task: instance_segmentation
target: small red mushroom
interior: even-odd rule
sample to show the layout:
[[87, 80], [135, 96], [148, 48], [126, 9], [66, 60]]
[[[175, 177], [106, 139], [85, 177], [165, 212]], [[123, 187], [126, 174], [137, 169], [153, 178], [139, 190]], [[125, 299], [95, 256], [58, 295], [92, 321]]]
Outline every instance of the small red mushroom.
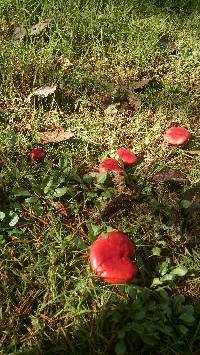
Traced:
[[100, 173], [107, 172], [111, 172], [116, 171], [114, 172], [119, 172], [123, 173], [124, 171], [122, 167], [118, 161], [116, 159], [112, 158], [106, 158], [105, 160], [100, 163], [99, 167], [99, 171]]
[[125, 148], [119, 148], [116, 153], [121, 160], [122, 160], [125, 165], [130, 166], [134, 165], [135, 164], [137, 160], [137, 156], [129, 149]]
[[102, 279], [106, 282], [110, 284], [118, 284], [127, 283], [133, 280], [138, 270], [137, 266], [135, 264], [131, 259], [135, 254], [135, 249], [134, 245], [128, 238], [124, 233], [117, 231], [110, 231], [107, 238], [99, 237], [91, 246], [89, 255], [90, 259], [90, 265], [92, 270]]
[[169, 144], [177, 145], [181, 145], [187, 143], [190, 137], [190, 133], [189, 132], [186, 128], [182, 127], [172, 127], [168, 129], [167, 129], [164, 134], [164, 140]]
[[46, 154], [46, 152], [41, 148], [33, 148], [30, 153], [31, 158], [32, 160], [41, 161], [45, 158]]

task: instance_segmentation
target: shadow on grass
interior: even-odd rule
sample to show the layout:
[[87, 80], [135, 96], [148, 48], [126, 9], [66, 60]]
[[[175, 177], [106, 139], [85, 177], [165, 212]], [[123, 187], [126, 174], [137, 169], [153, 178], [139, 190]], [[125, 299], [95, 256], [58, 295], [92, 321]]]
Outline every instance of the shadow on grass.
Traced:
[[128, 285], [130, 286], [119, 286], [117, 291], [121, 297], [121, 301], [113, 299], [113, 301], [106, 304], [101, 310], [96, 320], [84, 325], [78, 329], [62, 328], [62, 336], [58, 339], [54, 338], [53, 334], [47, 339], [43, 338], [36, 349], [15, 353], [21, 355], [62, 355], [66, 354], [77, 355], [124, 355], [122, 354], [147, 355], [160, 354], [167, 355], [176, 354], [193, 355], [198, 354], [200, 337], [199, 336], [200, 324], [194, 312], [193, 306], [188, 304], [184, 297], [180, 294], [172, 295], [163, 290], [157, 292], [144, 288]]
[[148, 1], [139, 2], [141, 7], [141, 8], [146, 9], [144, 8], [151, 10], [152, 8], [152, 11], [157, 9], [158, 10], [162, 12], [164, 11], [177, 13], [180, 14], [180, 12], [181, 12], [186, 15], [196, 10], [199, 11], [200, 9], [200, 4], [198, 0], [155, 0], [151, 1], [147, 0]]

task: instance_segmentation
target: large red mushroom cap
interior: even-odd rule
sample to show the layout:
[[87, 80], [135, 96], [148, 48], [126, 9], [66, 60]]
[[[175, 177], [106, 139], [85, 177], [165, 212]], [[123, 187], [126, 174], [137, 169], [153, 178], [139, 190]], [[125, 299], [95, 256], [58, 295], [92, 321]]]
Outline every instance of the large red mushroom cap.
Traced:
[[30, 153], [31, 159], [38, 161], [42, 161], [45, 157], [46, 156], [46, 152], [41, 148], [33, 148]]
[[177, 145], [181, 145], [187, 143], [190, 137], [190, 133], [189, 132], [186, 128], [182, 127], [172, 127], [168, 129], [167, 129], [164, 134], [164, 140], [169, 144]]
[[135, 264], [130, 258], [134, 257], [135, 253], [135, 248], [133, 244], [124, 233], [117, 231], [112, 231], [108, 233], [108, 238], [99, 237], [91, 246], [89, 255], [91, 268], [98, 276], [106, 282], [110, 284], [120, 284], [130, 282], [135, 276], [138, 270]]
[[119, 148], [116, 153], [117, 153], [118, 157], [122, 160], [125, 165], [130, 166], [134, 165], [135, 164], [137, 160], [137, 156], [129, 149], [125, 148]]
[[124, 171], [122, 167], [118, 161], [116, 159], [112, 158], [106, 158], [105, 160], [100, 163], [99, 167], [99, 171], [100, 173], [107, 172], [114, 172], [112, 171], [123, 173]]

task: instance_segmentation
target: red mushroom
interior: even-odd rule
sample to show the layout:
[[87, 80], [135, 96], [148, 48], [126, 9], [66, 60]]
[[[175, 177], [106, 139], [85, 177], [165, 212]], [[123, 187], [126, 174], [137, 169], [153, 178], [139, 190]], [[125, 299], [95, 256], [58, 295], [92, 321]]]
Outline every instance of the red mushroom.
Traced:
[[123, 173], [124, 171], [122, 167], [118, 161], [116, 159], [112, 158], [106, 158], [105, 160], [100, 163], [99, 167], [99, 171], [100, 173], [107, 172], [114, 172], [112, 171]]
[[117, 231], [108, 232], [108, 238], [99, 237], [91, 246], [89, 255], [91, 268], [98, 276], [106, 282], [110, 284], [118, 284], [130, 282], [135, 276], [138, 270], [136, 265], [131, 259], [135, 254], [135, 248], [133, 244], [124, 233]]
[[137, 160], [137, 156], [129, 149], [125, 148], [122, 148], [118, 149], [116, 153], [117, 153], [118, 157], [122, 160], [125, 165], [130, 166], [134, 165], [135, 164]]
[[31, 159], [38, 161], [42, 161], [45, 157], [46, 156], [46, 152], [41, 148], [33, 148], [30, 153]]
[[167, 129], [164, 134], [164, 140], [169, 144], [177, 145], [181, 145], [187, 143], [190, 137], [190, 133], [189, 132], [186, 128], [182, 127], [172, 127], [168, 129]]

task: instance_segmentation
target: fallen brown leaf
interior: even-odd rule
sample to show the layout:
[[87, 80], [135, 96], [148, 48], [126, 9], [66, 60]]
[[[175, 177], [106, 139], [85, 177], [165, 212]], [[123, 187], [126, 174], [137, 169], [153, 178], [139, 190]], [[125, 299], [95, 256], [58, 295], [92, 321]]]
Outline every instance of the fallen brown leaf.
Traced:
[[186, 178], [179, 172], [175, 170], [171, 169], [165, 169], [161, 171], [160, 172], [153, 176], [153, 181], [158, 182], [166, 182], [173, 181], [182, 182], [186, 181]]
[[50, 21], [51, 20], [47, 19], [45, 20], [40, 22], [34, 25], [29, 29], [25, 29], [24, 27], [16, 27], [13, 33], [13, 38], [20, 41], [28, 34], [32, 36], [32, 35], [36, 35], [43, 31], [49, 27]]
[[129, 106], [133, 108], [135, 110], [133, 111], [138, 111], [140, 109], [141, 103], [141, 99], [137, 96], [133, 94], [131, 94], [130, 96], [129, 94], [128, 100]]
[[25, 28], [21, 27], [16, 27], [13, 33], [13, 38], [20, 41], [26, 36], [27, 32]]
[[75, 135], [69, 131], [65, 131], [64, 129], [56, 129], [52, 131], [38, 132], [37, 137], [40, 143], [46, 144], [47, 143], [51, 143], [64, 141], [69, 139]]
[[58, 60], [59, 65], [60, 64], [63, 69], [66, 69], [72, 66], [73, 65], [68, 58], [63, 55], [62, 54]]
[[109, 116], [113, 116], [117, 114], [118, 113], [118, 109], [117, 106], [119, 106], [119, 102], [118, 104], [110, 104], [104, 111], [105, 114]]
[[133, 82], [131, 85], [130, 89], [135, 92], [139, 92], [153, 80], [152, 78], [146, 78], [142, 79], [138, 81]]
[[43, 98], [45, 98], [55, 93], [57, 86], [55, 85], [53, 86], [48, 86], [42, 87], [38, 89], [37, 89], [30, 94], [27, 98], [27, 101], [30, 102], [31, 97], [36, 96]]
[[35, 25], [32, 26], [29, 30], [30, 31], [28, 31], [30, 35], [36, 35], [43, 31], [44, 30], [49, 27], [50, 21], [51, 20], [47, 19], [45, 20], [40, 22]]
[[58, 212], [60, 214], [64, 217], [67, 217], [68, 215], [67, 211], [63, 203], [59, 202], [52, 202], [52, 205]]

